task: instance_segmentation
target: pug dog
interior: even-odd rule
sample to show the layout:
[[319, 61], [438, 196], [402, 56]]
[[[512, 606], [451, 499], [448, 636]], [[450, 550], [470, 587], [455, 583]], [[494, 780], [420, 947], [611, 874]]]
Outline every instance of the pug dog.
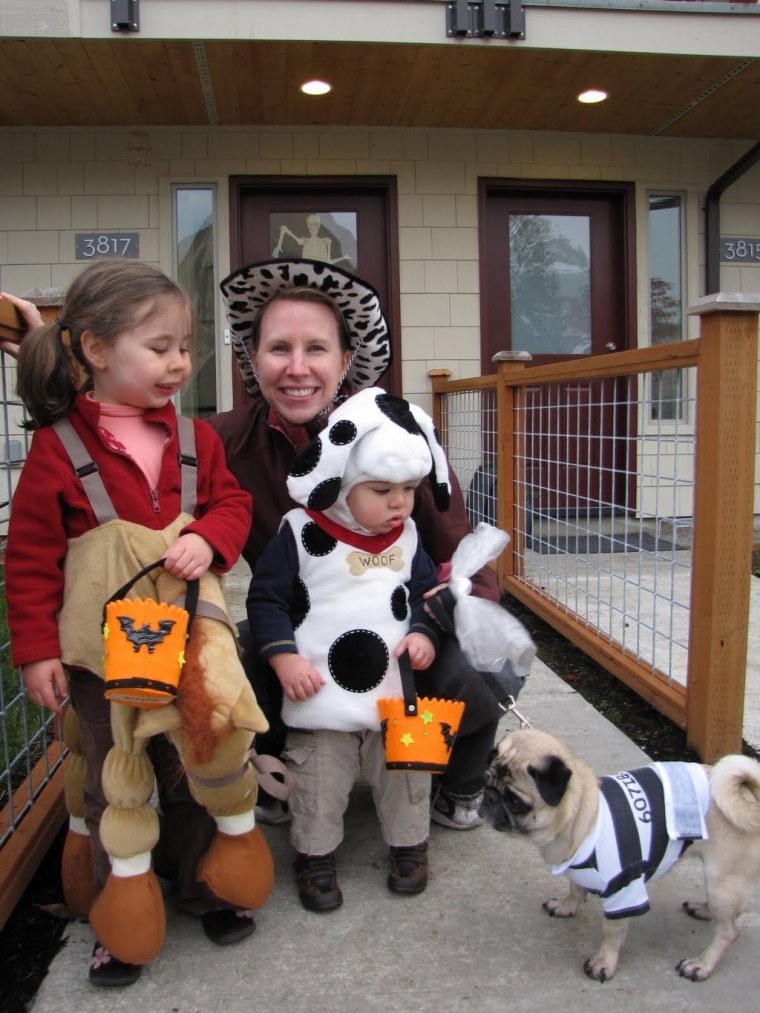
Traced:
[[587, 976], [603, 983], [614, 976], [630, 919], [649, 910], [646, 883], [668, 871], [687, 848], [702, 857], [707, 901], [687, 901], [682, 906], [691, 917], [715, 922], [712, 940], [701, 955], [681, 960], [676, 967], [680, 975], [693, 981], [706, 981], [739, 934], [736, 922], [760, 877], [760, 763], [744, 756], [728, 755], [711, 767], [698, 764], [662, 763], [601, 778], [553, 736], [530, 728], [507, 733], [490, 755], [480, 813], [495, 830], [517, 832], [533, 840], [555, 875], [567, 874], [571, 885], [566, 897], [546, 901], [542, 907], [553, 917], [572, 918], [589, 891], [600, 896], [604, 915], [602, 941], [598, 951], [583, 964]]

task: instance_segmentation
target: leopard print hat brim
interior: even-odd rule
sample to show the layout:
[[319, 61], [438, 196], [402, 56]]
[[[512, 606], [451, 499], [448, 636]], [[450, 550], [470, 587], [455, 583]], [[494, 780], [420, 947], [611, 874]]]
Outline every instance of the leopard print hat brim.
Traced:
[[321, 290], [333, 298], [345, 317], [351, 336], [353, 355], [345, 380], [355, 391], [374, 386], [390, 365], [392, 356], [389, 329], [382, 311], [378, 294], [369, 283], [327, 263], [305, 259], [277, 259], [247, 265], [233, 272], [220, 283], [230, 328], [230, 338], [246, 391], [250, 394], [257, 392], [258, 387], [249, 353], [253, 322], [263, 306], [274, 293], [287, 288], [307, 286]]

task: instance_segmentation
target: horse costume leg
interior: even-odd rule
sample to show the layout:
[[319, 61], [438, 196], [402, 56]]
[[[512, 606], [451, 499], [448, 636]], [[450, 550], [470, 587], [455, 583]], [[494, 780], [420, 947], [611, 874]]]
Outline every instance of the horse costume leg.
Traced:
[[135, 734], [146, 736], [167, 731], [181, 758], [192, 795], [216, 821], [218, 831], [197, 867], [198, 876], [220, 900], [245, 908], [260, 908], [269, 896], [273, 883], [273, 861], [266, 840], [255, 825], [254, 810], [258, 785], [249, 754], [254, 733], [268, 727], [240, 663], [234, 634], [226, 622], [199, 616], [195, 620], [189, 640], [176, 705], [141, 713]]
[[79, 918], [88, 916], [96, 895], [96, 890], [93, 872], [91, 840], [85, 821], [83, 784], [86, 762], [82, 744], [79, 721], [73, 706], [69, 705], [64, 715], [63, 732], [64, 741], [69, 751], [64, 770], [64, 794], [69, 817], [68, 829], [62, 852], [61, 875], [64, 900], [71, 913]]
[[149, 801], [154, 787], [154, 771], [145, 750], [146, 740], [134, 735], [138, 712], [127, 704], [111, 703], [111, 720], [114, 745], [107, 756], [102, 775], [104, 793], [109, 803], [100, 822], [100, 840], [111, 858], [111, 872], [90, 913], [90, 923], [99, 940], [116, 957], [125, 963], [142, 964], [154, 959], [161, 950], [165, 935], [166, 920], [163, 898], [157, 879], [151, 867], [151, 852], [159, 837], [159, 817]]

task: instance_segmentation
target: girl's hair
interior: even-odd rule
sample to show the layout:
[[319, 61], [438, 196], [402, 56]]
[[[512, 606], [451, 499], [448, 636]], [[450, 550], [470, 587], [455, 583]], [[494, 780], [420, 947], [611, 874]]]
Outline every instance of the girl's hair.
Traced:
[[172, 298], [185, 307], [194, 332], [195, 316], [190, 299], [178, 284], [156, 268], [135, 260], [102, 259], [88, 266], [74, 281], [68, 290], [60, 315], [55, 321], [41, 326], [24, 337], [19, 352], [17, 382], [18, 393], [30, 417], [24, 426], [30, 430], [51, 424], [69, 413], [78, 391], [92, 388], [91, 370], [81, 348], [81, 335], [88, 330], [104, 341], [115, 341], [121, 333], [138, 325], [156, 311], [161, 300]]
[[308, 302], [323, 306], [329, 310], [335, 319], [341, 352], [353, 352], [352, 335], [343, 313], [334, 300], [330, 295], [318, 289], [308, 286], [297, 286], [290, 288], [283, 288], [274, 293], [264, 304], [254, 319], [251, 334], [251, 345], [253, 354], [258, 350], [262, 321], [269, 307], [275, 303], [285, 301]]

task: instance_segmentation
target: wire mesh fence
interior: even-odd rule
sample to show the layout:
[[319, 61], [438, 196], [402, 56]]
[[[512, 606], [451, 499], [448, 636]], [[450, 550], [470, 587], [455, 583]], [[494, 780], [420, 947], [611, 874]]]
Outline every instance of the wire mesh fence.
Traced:
[[62, 762], [58, 721], [54, 715], [30, 702], [25, 694], [20, 671], [12, 664], [9, 631], [6, 617], [4, 551], [15, 479], [28, 449], [29, 436], [20, 426], [23, 415], [22, 404], [13, 397], [13, 376], [15, 369], [0, 352], [0, 381], [2, 385], [0, 407], [0, 452], [0, 550], [2, 557], [0, 568], [0, 849], [9, 840]]
[[689, 743], [707, 762], [741, 748], [747, 664], [750, 561], [753, 535], [758, 301], [752, 297], [718, 295], [706, 297], [690, 311], [700, 315], [700, 339], [533, 366], [525, 353], [498, 353], [496, 374], [452, 381], [433, 374], [434, 410], [450, 460], [462, 484], [471, 521], [495, 522], [511, 535], [511, 544], [496, 565], [501, 585], [671, 719], [685, 727]]
[[515, 573], [587, 627], [668, 678], [686, 686], [691, 582], [691, 519], [693, 515], [694, 431], [683, 419], [693, 419], [693, 395], [681, 397], [675, 413], [662, 412], [661, 391], [667, 386], [639, 376], [625, 376], [565, 385], [555, 384], [520, 389], [515, 417], [516, 441], [525, 449], [516, 478]]
[[[514, 576], [588, 628], [682, 685], [686, 684], [691, 573], [691, 519], [693, 512], [693, 380], [674, 368], [654, 380], [636, 375], [562, 384], [527, 385], [516, 390], [512, 434], [517, 451], [511, 499], [512, 572]], [[498, 523], [497, 391], [493, 388], [447, 393], [440, 408], [446, 452], [463, 488], [470, 522]], [[664, 403], [664, 391], [681, 389], [677, 405]]]

